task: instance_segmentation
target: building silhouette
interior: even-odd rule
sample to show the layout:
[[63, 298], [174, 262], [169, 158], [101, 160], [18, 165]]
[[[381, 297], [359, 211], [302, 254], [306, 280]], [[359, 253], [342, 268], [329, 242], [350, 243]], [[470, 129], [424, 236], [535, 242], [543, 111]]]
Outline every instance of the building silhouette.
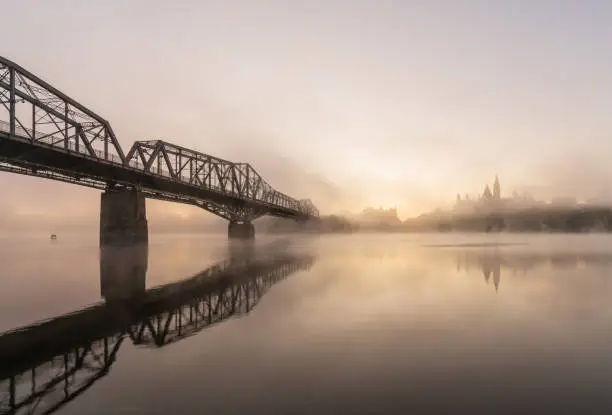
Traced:
[[398, 213], [396, 208], [391, 208], [387, 209], [381, 208], [377, 209], [370, 207], [366, 207], [356, 218], [359, 223], [366, 226], [370, 225], [371, 226], [398, 225], [402, 221], [399, 218]]
[[497, 202], [501, 201], [501, 184], [497, 175], [493, 184], [493, 192], [490, 186], [486, 184], [481, 194], [476, 199], [471, 199], [467, 193], [463, 199], [460, 194], [457, 194], [457, 198], [454, 210], [460, 210], [464, 211], [474, 210], [480, 208], [489, 208], [494, 206]]
[[501, 211], [511, 209], [521, 209], [531, 207], [542, 203], [537, 201], [527, 193], [520, 194], [514, 191], [511, 197], [502, 198], [501, 183], [497, 174], [492, 185], [486, 184], [481, 194], [475, 198], [471, 198], [467, 193], [463, 197], [458, 192], [455, 205], [452, 210], [458, 213], [470, 213], [492, 211]]

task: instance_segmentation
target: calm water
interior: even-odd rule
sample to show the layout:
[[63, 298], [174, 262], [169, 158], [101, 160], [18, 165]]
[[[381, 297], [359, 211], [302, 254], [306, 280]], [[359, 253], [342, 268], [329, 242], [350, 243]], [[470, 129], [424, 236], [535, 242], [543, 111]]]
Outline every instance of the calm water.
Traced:
[[373, 413], [612, 413], [612, 236], [475, 235], [374, 235], [285, 238], [259, 236], [254, 247], [230, 245], [224, 236], [152, 236], [149, 248], [99, 251], [96, 237], [61, 236], [55, 244], [42, 237], [0, 237], [0, 260], [3, 285], [0, 300], [0, 356], [0, 413], [11, 413], [11, 405], [21, 407], [16, 413], [104, 414], [108, 413], [177, 414], [311, 413], [316, 414]]

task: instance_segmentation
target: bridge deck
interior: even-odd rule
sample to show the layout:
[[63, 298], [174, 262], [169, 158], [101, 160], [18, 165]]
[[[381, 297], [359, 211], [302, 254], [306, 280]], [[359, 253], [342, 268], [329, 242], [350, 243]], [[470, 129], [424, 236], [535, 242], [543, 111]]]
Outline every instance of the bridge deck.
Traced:
[[25, 137], [8, 135], [0, 121], [0, 160], [10, 165], [0, 169], [26, 175], [43, 176], [52, 179], [103, 190], [110, 183], [122, 185], [127, 187], [136, 186], [150, 198], [197, 205], [199, 201], [208, 201], [219, 204], [238, 203], [247, 208], [265, 209], [269, 215], [284, 217], [309, 217], [308, 213], [299, 211], [287, 206], [264, 201], [242, 194], [232, 186], [224, 188], [215, 184], [204, 186], [195, 183], [187, 177], [173, 178], [167, 170], [161, 168], [145, 171], [141, 163], [133, 161], [126, 165], [121, 163], [117, 156], [110, 155], [108, 159], [97, 158], [76, 149], [72, 145], [68, 150], [45, 141], [33, 141]]
[[297, 200], [273, 188], [247, 163], [235, 163], [159, 140], [135, 142], [127, 154], [123, 151], [109, 123], [103, 118], [33, 74], [6, 58], [0, 57], [0, 170], [46, 178], [102, 189], [111, 186], [121, 186], [141, 190], [149, 197], [197, 205], [228, 219], [245, 218], [249, 220], [264, 214], [302, 219], [319, 216], [316, 207], [307, 199]]

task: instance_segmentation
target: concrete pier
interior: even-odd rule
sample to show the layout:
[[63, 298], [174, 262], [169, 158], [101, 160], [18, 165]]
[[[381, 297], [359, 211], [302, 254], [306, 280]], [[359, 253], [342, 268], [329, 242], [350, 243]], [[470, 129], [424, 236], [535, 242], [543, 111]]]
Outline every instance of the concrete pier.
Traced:
[[108, 190], [101, 194], [100, 227], [100, 245], [126, 245], [148, 243], [148, 227], [146, 215], [145, 197], [139, 192], [135, 190]]
[[253, 224], [246, 222], [242, 223], [236, 222], [229, 222], [228, 229], [228, 237], [231, 239], [255, 239], [255, 229]]

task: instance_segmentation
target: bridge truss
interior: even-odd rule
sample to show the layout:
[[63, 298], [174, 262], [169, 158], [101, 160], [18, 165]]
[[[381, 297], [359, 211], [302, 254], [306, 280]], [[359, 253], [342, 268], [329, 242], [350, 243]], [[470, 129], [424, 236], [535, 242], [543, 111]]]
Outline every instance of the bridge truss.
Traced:
[[5, 111], [0, 121], [9, 119], [0, 123], [0, 128], [12, 136], [19, 136], [32, 142], [62, 148], [68, 151], [74, 151], [95, 158], [123, 163], [125, 157], [120, 145], [109, 123], [104, 119], [25, 69], [0, 56], [0, 103]]
[[181, 182], [235, 196], [243, 200], [260, 201], [259, 205], [236, 204], [229, 206], [208, 201], [192, 201], [192, 203], [228, 220], [248, 222], [267, 213], [271, 208], [278, 207], [300, 212], [305, 216], [318, 216], [319, 212], [311, 201], [307, 199], [299, 200], [294, 199], [276, 190], [264, 180], [249, 163], [235, 163], [160, 140], [136, 141], [126, 155], [127, 162], [140, 166], [145, 172], [165, 176]]
[[230, 221], [247, 222], [265, 214], [301, 219], [318, 217], [319, 212], [311, 201], [306, 199], [298, 200], [274, 189], [247, 163], [235, 163], [159, 140], [136, 142], [125, 155], [109, 122], [30, 72], [7, 59], [0, 57], [0, 171], [40, 177], [99, 189], [116, 188], [130, 188], [142, 191], [146, 197], [195, 205]]

